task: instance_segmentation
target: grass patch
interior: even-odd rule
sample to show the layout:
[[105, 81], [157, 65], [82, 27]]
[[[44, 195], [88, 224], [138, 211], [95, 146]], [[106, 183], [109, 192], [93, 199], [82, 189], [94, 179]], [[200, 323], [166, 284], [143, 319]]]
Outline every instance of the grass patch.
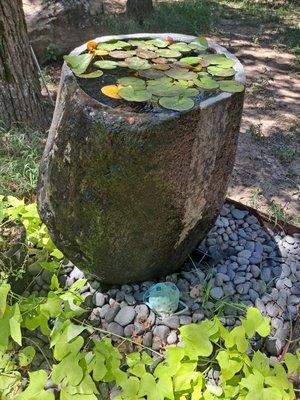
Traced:
[[28, 130], [25, 132], [20, 132], [15, 129], [6, 130], [2, 124], [0, 126], [0, 193], [4, 195], [13, 195], [29, 199], [35, 194], [38, 171], [38, 166], [43, 147], [43, 139], [37, 131]]
[[137, 21], [130, 19], [125, 15], [120, 15], [116, 14], [107, 17], [104, 23], [105, 24], [104, 28], [112, 34], [128, 33], [126, 34], [135, 33], [140, 31], [147, 32], [179, 32], [187, 34], [195, 34], [206, 33], [212, 30], [216, 23], [216, 17], [214, 12], [215, 8], [215, 3], [211, 1], [194, 0], [190, 0], [180, 3], [161, 3], [155, 6], [154, 12], [152, 14], [145, 18], [143, 25], [140, 25]]

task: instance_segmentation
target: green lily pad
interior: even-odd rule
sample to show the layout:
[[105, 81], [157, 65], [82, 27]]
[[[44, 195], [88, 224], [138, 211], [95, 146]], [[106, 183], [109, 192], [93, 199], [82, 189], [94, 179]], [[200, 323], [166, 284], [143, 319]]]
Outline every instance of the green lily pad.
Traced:
[[164, 48], [168, 46], [169, 44], [169, 42], [164, 40], [158, 39], [152, 39], [154, 40], [150, 40], [146, 41], [146, 44], [149, 44], [154, 46], [158, 48]]
[[131, 86], [136, 90], [140, 90], [145, 89], [145, 81], [141, 79], [134, 77], [125, 77], [118, 79], [118, 84], [120, 84], [122, 86]]
[[171, 86], [172, 84], [172, 79], [168, 77], [165, 76], [160, 78], [149, 80], [147, 82], [147, 86], [149, 87], [153, 86], [157, 86], [166, 85], [166, 84]]
[[200, 58], [198, 57], [184, 57], [179, 60], [180, 63], [191, 65], [195, 65], [200, 63]]
[[129, 48], [130, 46], [131, 45], [127, 42], [123, 41], [117, 41], [115, 42], [111, 42], [99, 43], [97, 47], [97, 49], [102, 50], [111, 51], [116, 50], [120, 50], [124, 48]]
[[125, 61], [118, 61], [117, 63], [119, 67], [124, 68], [128, 68], [128, 63]]
[[209, 55], [205, 57], [210, 63], [211, 65], [215, 65], [219, 67], [226, 68], [230, 68], [234, 66], [235, 62], [224, 55], [218, 54], [214, 55]]
[[194, 97], [198, 95], [199, 94], [199, 90], [195, 88], [187, 88], [183, 90], [182, 95], [182, 96], [187, 97]]
[[183, 98], [177, 97], [161, 97], [159, 100], [159, 104], [164, 108], [176, 111], [185, 111], [189, 110], [193, 108], [195, 103], [194, 102], [191, 98], [187, 97], [181, 97]]
[[173, 68], [165, 72], [165, 74], [170, 77], [174, 79], [183, 80], [192, 80], [196, 78], [197, 76], [197, 74], [191, 71], [189, 71], [183, 68]]
[[162, 97], [160, 96], [167, 97], [182, 96], [184, 89], [175, 85], [169, 85], [165, 84], [167, 85], [153, 86], [148, 86], [148, 91], [154, 95], [157, 96]]
[[180, 86], [178, 87], [185, 88], [192, 87], [194, 85], [193, 81], [183, 80], [179, 80], [175, 82], [175, 85]]
[[135, 46], [137, 47], [146, 45], [147, 41], [145, 40], [134, 39], [130, 39], [128, 42], [130, 45]]
[[179, 42], [181, 43], [174, 43], [169, 46], [169, 49], [183, 53], [188, 52], [192, 51], [191, 50], [187, 43], [183, 42]]
[[169, 58], [177, 58], [181, 56], [182, 54], [178, 51], [167, 49], [160, 49], [156, 50], [157, 55], [162, 57]]
[[230, 77], [234, 75], [235, 75], [235, 70], [231, 68], [223, 68], [216, 66], [209, 66], [207, 69], [207, 71], [211, 74], [215, 76], [222, 77]]
[[218, 82], [220, 86], [220, 90], [231, 93], [242, 92], [244, 89], [244, 85], [241, 83], [237, 81], [233, 80], [222, 80]]
[[199, 79], [200, 80], [196, 79], [194, 80], [194, 84], [199, 87], [203, 89], [209, 90], [213, 90], [218, 88], [219, 86], [219, 82], [208, 76], [205, 76]]
[[118, 65], [118, 63], [114, 61], [108, 60], [100, 60], [102, 61], [98, 61], [93, 64], [95, 66], [102, 69], [115, 69]]
[[119, 96], [125, 100], [132, 102], [145, 102], [151, 99], [151, 94], [149, 91], [145, 90], [136, 90], [131, 86], [127, 86], [119, 89], [118, 94]]
[[70, 55], [64, 56], [64, 59], [67, 64], [76, 75], [79, 75], [84, 73], [88, 67], [94, 55], [90, 54], [82, 54], [80, 55]]
[[97, 78], [103, 75], [103, 71], [99, 70], [94, 71], [89, 73], [76, 75], [77, 77], [82, 78], [89, 78], [87, 79], [93, 78]]
[[130, 57], [125, 60], [127, 63], [129, 68], [139, 71], [146, 70], [151, 68], [151, 66], [147, 60], [142, 59], [138, 57]]
[[138, 48], [136, 51], [136, 55], [141, 58], [144, 59], [151, 59], [158, 58], [156, 52], [148, 50], [146, 50]]

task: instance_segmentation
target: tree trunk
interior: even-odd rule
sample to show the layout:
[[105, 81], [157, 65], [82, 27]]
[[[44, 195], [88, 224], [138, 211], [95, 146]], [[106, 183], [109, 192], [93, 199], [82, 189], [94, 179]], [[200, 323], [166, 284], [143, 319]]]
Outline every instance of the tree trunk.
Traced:
[[0, 118], [7, 127], [20, 124], [32, 127], [38, 127], [42, 126], [45, 119], [42, 104], [40, 90], [40, 86], [36, 69], [31, 52], [26, 27], [25, 19], [21, 0], [0, 0]]
[[153, 10], [153, 4], [152, 0], [127, 0], [126, 8], [126, 12], [129, 17], [136, 19], [139, 23], [141, 25], [143, 25], [144, 19], [146, 16], [150, 14]]

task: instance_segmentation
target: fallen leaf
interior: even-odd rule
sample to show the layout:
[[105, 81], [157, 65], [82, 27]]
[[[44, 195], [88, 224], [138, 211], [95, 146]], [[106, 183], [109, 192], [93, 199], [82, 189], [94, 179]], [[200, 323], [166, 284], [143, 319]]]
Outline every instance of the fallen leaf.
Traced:
[[118, 86], [114, 85], [108, 85], [103, 87], [102, 86], [101, 91], [102, 93], [107, 96], [114, 99], [121, 99], [121, 98], [118, 94], [118, 90], [119, 90]]
[[91, 40], [92, 41], [88, 41], [87, 44], [87, 49], [89, 52], [93, 52], [96, 48], [97, 47], [97, 43], [95, 41]]

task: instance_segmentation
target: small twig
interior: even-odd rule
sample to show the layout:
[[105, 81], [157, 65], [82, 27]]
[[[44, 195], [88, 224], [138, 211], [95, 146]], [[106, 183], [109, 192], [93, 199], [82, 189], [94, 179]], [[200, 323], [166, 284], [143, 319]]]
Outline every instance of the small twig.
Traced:
[[55, 104], [53, 100], [49, 90], [47, 86], [46, 82], [41, 69], [35, 54], [33, 49], [32, 46], [30, 46], [31, 52], [35, 63], [37, 67], [41, 78], [45, 87], [49, 98], [52, 105], [55, 106]]

